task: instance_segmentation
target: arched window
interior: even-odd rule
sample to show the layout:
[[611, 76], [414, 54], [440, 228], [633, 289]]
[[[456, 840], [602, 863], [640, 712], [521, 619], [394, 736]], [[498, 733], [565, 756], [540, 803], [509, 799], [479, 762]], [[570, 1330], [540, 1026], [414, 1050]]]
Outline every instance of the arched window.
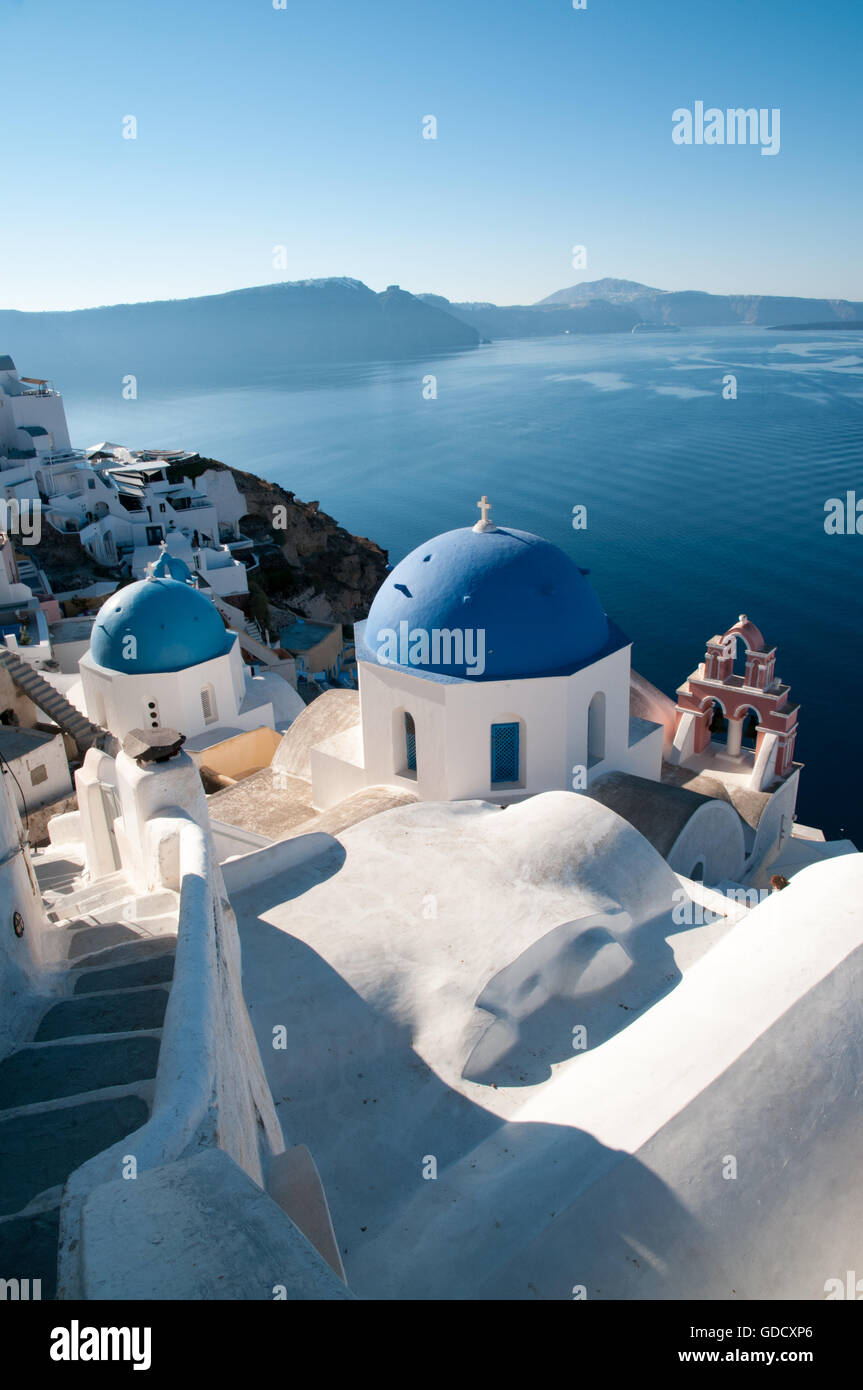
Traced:
[[757, 747], [758, 733], [758, 727], [760, 720], [759, 713], [750, 706], [740, 712], [743, 721], [741, 735], [741, 746], [746, 749], [753, 750]]
[[416, 732], [414, 718], [410, 713], [406, 712], [404, 718], [405, 758], [406, 769], [410, 772], [416, 773], [417, 765]]
[[518, 783], [520, 775], [520, 731], [518, 722], [491, 724], [491, 784]]
[[587, 749], [588, 757], [588, 766], [592, 766], [604, 759], [606, 750], [606, 700], [604, 692], [599, 691], [595, 693], [590, 702], [588, 709]]
[[704, 860], [701, 856], [695, 863], [689, 875], [690, 879], [697, 882], [702, 882], [704, 877]]
[[728, 734], [728, 724], [723, 706], [717, 699], [713, 701], [713, 710], [710, 723], [710, 730], [711, 740], [717, 743], [727, 744]]

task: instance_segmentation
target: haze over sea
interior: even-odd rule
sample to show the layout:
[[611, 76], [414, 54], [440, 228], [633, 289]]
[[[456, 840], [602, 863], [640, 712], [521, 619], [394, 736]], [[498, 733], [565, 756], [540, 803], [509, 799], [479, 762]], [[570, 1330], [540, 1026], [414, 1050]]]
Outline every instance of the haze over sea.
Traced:
[[[312, 368], [211, 393], [190, 393], [177, 381], [162, 386], [140, 379], [137, 401], [122, 401], [119, 384], [109, 393], [66, 388], [66, 405], [74, 443], [84, 446], [106, 439], [133, 447], [186, 447], [278, 482], [389, 550], [391, 563], [440, 531], [474, 523], [477, 498], [487, 492], [497, 524], [538, 532], [562, 547], [586, 568], [606, 608], [633, 640], [633, 666], [671, 695], [703, 657], [706, 641], [746, 612], [778, 649], [777, 671], [802, 707], [796, 755], [804, 764], [798, 818], [863, 845], [860, 783], [863, 672], [863, 535], [827, 536], [824, 502], [854, 489], [863, 500], [863, 334], [850, 332], [778, 332], [733, 328], [505, 341], [436, 360]], [[588, 530], [572, 530], [572, 509], [579, 503], [588, 508]], [[723, 377], [737, 378], [737, 399], [723, 399]], [[437, 399], [423, 399], [423, 378], [437, 377]]]

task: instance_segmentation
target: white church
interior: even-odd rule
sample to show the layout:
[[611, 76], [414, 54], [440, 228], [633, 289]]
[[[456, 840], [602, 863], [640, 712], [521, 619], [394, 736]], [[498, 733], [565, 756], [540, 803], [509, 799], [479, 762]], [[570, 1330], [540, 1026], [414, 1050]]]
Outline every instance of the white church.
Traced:
[[[481, 800], [505, 807], [550, 790], [585, 792], [611, 807], [649, 836], [675, 870], [703, 881], [743, 880], [775, 858], [791, 835], [800, 770], [792, 758], [797, 716], [757, 628], [746, 619], [713, 640], [706, 663], [680, 690], [677, 705], [631, 668], [631, 642], [605, 612], [585, 573], [567, 554], [541, 537], [493, 522], [484, 496], [477, 524], [444, 533], [417, 547], [394, 568], [376, 595], [367, 620], [355, 626], [360, 703], [352, 717], [341, 710], [329, 735], [321, 715], [309, 757], [312, 803], [322, 813], [369, 788], [387, 786], [421, 801]], [[738, 643], [753, 674], [751, 686], [732, 669]], [[710, 733], [712, 713], [728, 708], [727, 737]], [[749, 745], [743, 745], [742, 726], [751, 713]]]
[[411, 785], [421, 800], [456, 800], [479, 796], [506, 801], [554, 788], [583, 789], [602, 766], [658, 778], [662, 754], [662, 729], [630, 716], [630, 643], [605, 613], [588, 579], [565, 553], [536, 535], [491, 523], [485, 498], [479, 523], [440, 535], [414, 550], [390, 574], [376, 596], [367, 620], [356, 628], [362, 714], [361, 761], [343, 760], [328, 782], [322, 749], [316, 762], [322, 804], [365, 782], [400, 780]]
[[80, 688], [73, 687], [69, 698], [81, 705], [88, 718], [121, 739], [132, 729], [172, 727], [197, 740], [199, 747], [245, 730], [286, 727], [305, 706], [293, 687], [271, 671], [254, 669], [244, 663], [238, 633], [228, 630], [213, 602], [194, 585], [189, 568], [165, 548], [144, 579], [120, 589], [104, 603], [92, 628], [89, 650], [79, 659]]

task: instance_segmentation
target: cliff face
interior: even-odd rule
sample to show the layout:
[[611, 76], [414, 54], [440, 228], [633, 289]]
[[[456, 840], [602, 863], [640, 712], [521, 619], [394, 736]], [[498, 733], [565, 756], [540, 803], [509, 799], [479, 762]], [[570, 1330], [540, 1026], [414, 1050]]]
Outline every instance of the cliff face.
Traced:
[[[229, 469], [246, 502], [247, 513], [240, 523], [243, 533], [254, 539], [262, 567], [250, 576], [251, 582], [257, 582], [274, 604], [284, 603], [310, 618], [349, 623], [365, 618], [372, 600], [386, 575], [387, 553], [372, 540], [352, 535], [319, 507], [318, 501], [302, 502], [291, 492], [250, 473], [233, 468]], [[200, 475], [200, 463], [207, 469], [224, 470], [227, 466], [216, 460], [202, 459], [194, 471]]]

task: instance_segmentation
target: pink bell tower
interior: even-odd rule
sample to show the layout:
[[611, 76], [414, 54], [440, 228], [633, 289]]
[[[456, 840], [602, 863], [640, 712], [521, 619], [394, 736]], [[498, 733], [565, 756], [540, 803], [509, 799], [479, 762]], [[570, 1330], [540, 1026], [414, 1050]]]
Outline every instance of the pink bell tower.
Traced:
[[[751, 751], [742, 747], [743, 732], [748, 713], [757, 716], [752, 783], [764, 790], [775, 779], [783, 779], [792, 771], [799, 705], [789, 702], [790, 688], [775, 676], [776, 647], [768, 648], [759, 629], [743, 614], [734, 626], [709, 640], [704, 661], [679, 689], [674, 744], [678, 763], [711, 755], [711, 724], [718, 707], [727, 722], [727, 744], [715, 752], [740, 760]], [[741, 675], [733, 671], [738, 641], [745, 649], [745, 672]]]

